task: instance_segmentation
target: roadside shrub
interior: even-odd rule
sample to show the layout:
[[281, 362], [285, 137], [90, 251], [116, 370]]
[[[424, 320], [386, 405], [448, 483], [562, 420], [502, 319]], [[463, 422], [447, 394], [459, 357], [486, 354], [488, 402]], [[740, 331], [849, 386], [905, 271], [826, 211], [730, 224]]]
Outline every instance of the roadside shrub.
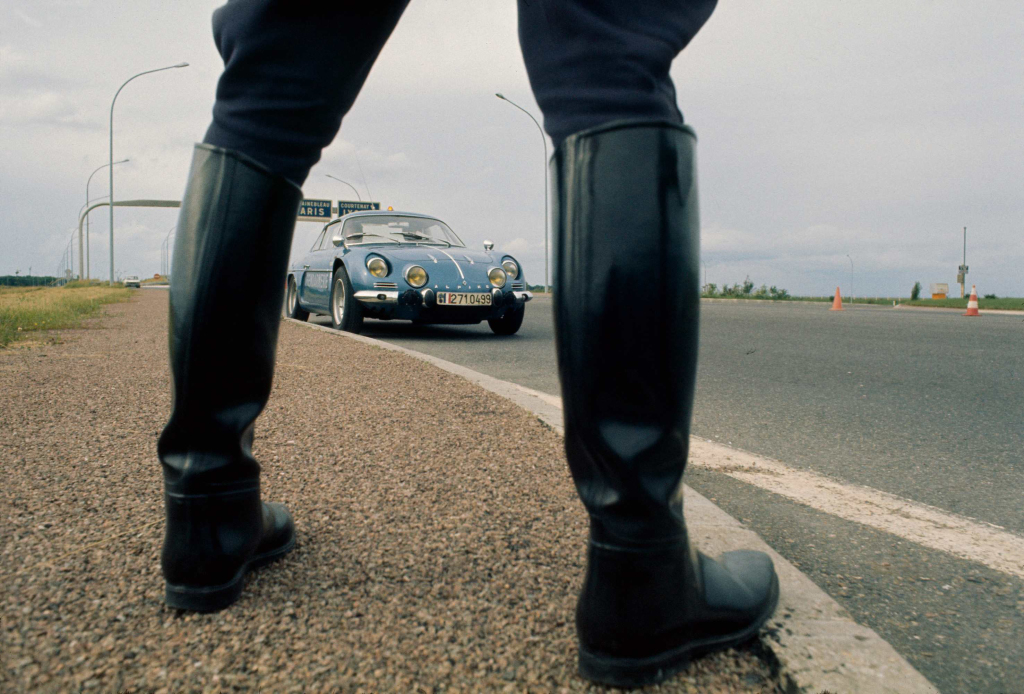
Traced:
[[997, 299], [998, 297], [994, 294], [987, 294], [982, 298], [987, 299]]
[[724, 285], [719, 289], [718, 284], [708, 283], [702, 287], [702, 298], [748, 298], [761, 299], [788, 300], [792, 298], [787, 289], [780, 289], [775, 286], [769, 287], [763, 284], [756, 289], [748, 275], [743, 284]]
[[911, 300], [918, 300], [920, 295], [921, 288], [921, 284], [918, 280], [913, 286], [911, 293]]

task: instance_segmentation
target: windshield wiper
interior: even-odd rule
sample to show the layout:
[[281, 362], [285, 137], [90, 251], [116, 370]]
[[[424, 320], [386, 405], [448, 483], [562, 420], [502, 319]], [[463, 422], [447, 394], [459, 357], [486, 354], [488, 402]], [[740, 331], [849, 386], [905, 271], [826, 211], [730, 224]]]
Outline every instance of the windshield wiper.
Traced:
[[444, 239], [435, 238], [423, 235], [410, 231], [403, 231], [399, 230], [391, 233], [400, 233], [404, 236], [424, 241], [440, 243], [446, 243], [449, 248], [453, 245], [450, 242]]
[[354, 232], [356, 233], [351, 233], [344, 237], [346, 241], [350, 239], [359, 238], [366, 236], [373, 236], [385, 239], [391, 242], [395, 242], [387, 236], [371, 232]]

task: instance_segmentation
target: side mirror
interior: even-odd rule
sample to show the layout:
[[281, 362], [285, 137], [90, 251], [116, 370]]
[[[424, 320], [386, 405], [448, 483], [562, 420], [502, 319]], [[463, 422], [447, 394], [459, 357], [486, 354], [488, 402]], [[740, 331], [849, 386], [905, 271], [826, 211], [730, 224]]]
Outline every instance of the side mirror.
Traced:
[[343, 237], [340, 235], [334, 235], [331, 240], [334, 247], [338, 247], [343, 245], [344, 241]]
[[489, 240], [485, 240], [483, 244], [484, 248], [484, 249], [488, 251], [493, 250], [494, 246], [494, 242]]

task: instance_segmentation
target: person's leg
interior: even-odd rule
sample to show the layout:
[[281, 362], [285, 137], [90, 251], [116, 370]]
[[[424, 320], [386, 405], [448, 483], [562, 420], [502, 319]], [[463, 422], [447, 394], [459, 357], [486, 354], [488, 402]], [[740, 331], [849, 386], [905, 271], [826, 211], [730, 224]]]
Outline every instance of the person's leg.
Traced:
[[696, 552], [690, 545], [683, 516], [683, 484], [697, 367], [699, 298], [699, 227], [694, 132], [682, 124], [668, 72], [672, 60], [708, 18], [715, 3], [648, 0], [633, 3], [551, 0], [520, 0], [520, 37], [528, 73], [556, 148], [552, 162], [554, 191], [556, 339], [564, 405], [566, 450], [572, 476], [591, 520], [587, 571], [577, 609], [580, 674], [606, 684], [634, 686], [660, 681], [683, 668], [694, 655], [737, 644], [755, 635], [774, 610], [779, 588], [770, 559], [759, 552], [729, 552], [716, 561]]
[[320, 8], [312, 17], [304, 4], [270, 0], [233, 0], [214, 14], [215, 36], [226, 66], [218, 86], [214, 117], [203, 144], [197, 144], [179, 218], [171, 274], [169, 343], [172, 378], [172, 412], [157, 445], [164, 474], [167, 521], [162, 558], [167, 603], [175, 608], [208, 611], [229, 607], [240, 596], [246, 571], [285, 555], [294, 545], [294, 524], [285, 506], [260, 502], [259, 465], [252, 454], [253, 424], [269, 398], [284, 291], [284, 279], [301, 192], [298, 186], [335, 135], [380, 50], [398, 20], [408, 0], [364, 4], [376, 9], [349, 9], [350, 2]]
[[218, 84], [212, 120], [203, 142], [246, 154], [301, 187], [312, 166], [319, 161], [321, 150], [332, 142], [385, 43], [410, 0], [382, 0], [375, 2], [349, 2], [313, 3], [282, 0], [232, 0], [214, 13], [213, 26], [216, 44], [226, 66]]

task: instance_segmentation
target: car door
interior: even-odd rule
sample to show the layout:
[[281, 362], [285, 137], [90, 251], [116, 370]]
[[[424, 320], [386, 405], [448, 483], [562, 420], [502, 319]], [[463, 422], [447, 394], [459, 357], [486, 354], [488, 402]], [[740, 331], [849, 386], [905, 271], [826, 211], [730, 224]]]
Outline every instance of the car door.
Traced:
[[320, 245], [312, 251], [308, 259], [309, 269], [305, 272], [309, 273], [311, 289], [309, 304], [318, 311], [329, 312], [329, 306], [334, 259], [336, 254], [336, 249], [332, 242], [332, 238], [338, 227], [338, 222], [333, 222], [325, 226], [324, 232], [320, 240]]
[[316, 284], [318, 278], [316, 274], [310, 272], [315, 255], [320, 247], [326, 231], [326, 226], [319, 234], [308, 252], [303, 258], [300, 264], [295, 271], [300, 303], [307, 310], [314, 308]]

